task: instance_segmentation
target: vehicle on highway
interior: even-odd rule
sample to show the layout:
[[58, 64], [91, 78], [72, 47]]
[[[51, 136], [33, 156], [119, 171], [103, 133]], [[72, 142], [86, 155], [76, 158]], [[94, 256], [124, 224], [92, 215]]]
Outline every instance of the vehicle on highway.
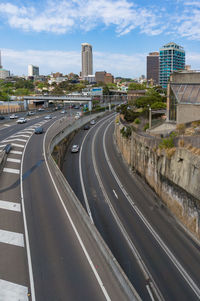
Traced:
[[12, 147], [11, 144], [7, 144], [4, 148], [6, 154], [8, 154], [10, 151]]
[[73, 145], [71, 149], [71, 153], [77, 153], [79, 150], [79, 145]]
[[0, 120], [4, 120], [6, 118], [2, 115], [0, 115]]
[[35, 112], [29, 111], [28, 113], [27, 111], [27, 116], [30, 116], [35, 115]]
[[89, 130], [90, 128], [90, 126], [89, 125], [85, 125], [84, 128], [84, 130]]
[[92, 125], [94, 125], [96, 123], [95, 120], [91, 120], [90, 123]]
[[52, 119], [52, 116], [51, 115], [48, 115], [43, 118], [47, 120]]
[[74, 109], [80, 109], [80, 106], [76, 105], [78, 106], [74, 106]]
[[41, 108], [38, 109], [38, 111], [44, 111], [45, 109], [41, 107]]
[[66, 110], [63, 110], [59, 113], [64, 114], [66, 113]]
[[14, 114], [12, 114], [12, 116], [11, 114], [9, 118], [12, 119], [16, 119], [20, 117]]
[[37, 127], [34, 132], [36, 133], [34, 134], [42, 134], [44, 131], [42, 127]]
[[19, 124], [22, 124], [27, 122], [27, 119], [23, 117], [19, 118], [16, 122]]

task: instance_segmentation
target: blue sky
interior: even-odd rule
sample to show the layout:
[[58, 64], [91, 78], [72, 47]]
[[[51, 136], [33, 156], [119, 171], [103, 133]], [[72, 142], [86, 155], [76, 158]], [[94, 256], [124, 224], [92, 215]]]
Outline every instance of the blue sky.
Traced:
[[200, 1], [190, 0], [106, 0], [28, 0], [0, 0], [0, 48], [2, 52], [2, 63], [4, 68], [17, 75], [27, 74], [27, 64], [39, 65], [41, 74], [49, 74], [57, 71], [67, 74], [71, 72], [79, 73], [81, 69], [81, 43], [86, 42], [92, 44], [93, 51], [94, 72], [104, 70], [111, 73], [115, 76], [121, 76], [134, 78], [146, 73], [146, 55], [152, 51], [158, 51], [161, 46], [172, 41], [184, 47], [186, 54], [186, 63], [191, 65], [192, 69], [200, 70]]

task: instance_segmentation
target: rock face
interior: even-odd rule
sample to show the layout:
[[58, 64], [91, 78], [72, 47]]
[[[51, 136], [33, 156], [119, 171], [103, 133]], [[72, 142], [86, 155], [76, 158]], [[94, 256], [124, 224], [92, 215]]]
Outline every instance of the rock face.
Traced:
[[129, 139], [122, 137], [120, 130], [124, 125], [119, 124], [115, 124], [115, 139], [119, 149], [126, 162], [142, 176], [161, 198], [171, 211], [185, 226], [197, 236], [200, 237], [200, 156], [194, 154], [185, 148], [178, 148], [170, 149], [170, 151], [160, 150], [158, 147], [158, 143], [156, 139], [138, 135], [134, 131]]

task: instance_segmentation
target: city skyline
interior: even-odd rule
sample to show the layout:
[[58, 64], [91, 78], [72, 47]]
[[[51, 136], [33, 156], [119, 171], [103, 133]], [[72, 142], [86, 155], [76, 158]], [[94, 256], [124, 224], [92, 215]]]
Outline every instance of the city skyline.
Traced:
[[3, 1], [0, 5], [0, 20], [2, 60], [2, 65], [12, 73], [18, 75], [27, 75], [27, 65], [31, 64], [39, 66], [42, 74], [46, 75], [58, 71], [66, 74], [70, 72], [79, 73], [81, 69], [81, 44], [87, 42], [93, 46], [93, 71], [106, 70], [114, 75], [134, 78], [146, 73], [146, 57], [149, 52], [159, 51], [161, 46], [172, 41], [184, 47], [186, 54], [186, 64], [190, 64], [192, 69], [200, 69], [200, 48], [199, 43], [200, 35], [199, 31], [200, 21], [200, 4], [196, 1], [186, 1], [182, 0], [176, 1], [169, 0], [164, 2], [161, 8], [159, 0], [149, 0], [147, 6], [144, 0], [131, 1], [127, 0], [119, 1], [105, 0], [57, 1], [56, 8], [52, 1], [37, 1], [14, 0], [10, 1]]

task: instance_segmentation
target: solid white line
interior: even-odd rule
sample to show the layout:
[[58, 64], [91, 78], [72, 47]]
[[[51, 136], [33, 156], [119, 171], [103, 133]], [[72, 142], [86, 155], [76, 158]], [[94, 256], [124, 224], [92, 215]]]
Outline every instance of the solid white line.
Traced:
[[8, 127], [10, 127], [12, 125], [4, 124], [3, 125], [3, 126]]
[[13, 245], [21, 247], [24, 247], [24, 237], [22, 233], [18, 233], [4, 230], [0, 230], [0, 243], [4, 243]]
[[197, 296], [200, 300], [200, 289], [177, 259], [157, 233], [150, 224], [139, 209], [137, 208], [129, 195], [123, 186], [113, 168], [110, 162], [105, 145], [105, 136], [107, 132], [108, 128], [111, 124], [111, 122], [107, 127], [104, 133], [103, 138], [103, 146], [106, 159], [106, 160], [115, 179], [123, 193], [134, 210], [143, 222], [157, 242], [178, 270], [187, 283], [193, 291]]
[[118, 195], [116, 193], [114, 189], [113, 188], [113, 192], [116, 198], [118, 199]]
[[146, 287], [148, 292], [150, 296], [152, 301], [156, 301], [155, 300], [150, 289], [149, 285], [147, 283]]
[[20, 172], [20, 170], [16, 169], [7, 168], [3, 168], [3, 172], [11, 173], [15, 174], [19, 174]]
[[13, 154], [17, 154], [22, 155], [22, 152], [20, 151], [11, 150], [10, 153]]
[[7, 281], [0, 279], [0, 301], [28, 301], [28, 288], [24, 286]]
[[17, 143], [12, 143], [12, 146], [23, 148], [25, 147], [25, 145], [15, 144]]
[[95, 267], [87, 251], [75, 225], [74, 224], [67, 209], [61, 196], [56, 185], [56, 184], [50, 171], [50, 169], [48, 165], [46, 156], [45, 147], [46, 136], [48, 131], [54, 124], [54, 122], [48, 129], [45, 134], [43, 141], [43, 150], [46, 166], [52, 181], [55, 189], [57, 193], [65, 212], [67, 216], [74, 231], [80, 245], [84, 253], [93, 272], [104, 295], [107, 301], [111, 301], [111, 300], [101, 279], [97, 272]]
[[22, 161], [20, 159], [8, 158], [7, 159], [8, 162], [20, 163]]
[[31, 135], [27, 141], [27, 142], [25, 145], [24, 151], [22, 155], [22, 160], [20, 178], [20, 183], [21, 199], [21, 203], [23, 216], [24, 226], [25, 235], [26, 247], [27, 256], [28, 264], [29, 278], [30, 282], [31, 296], [32, 301], [36, 301], [35, 294], [35, 288], [33, 275], [32, 264], [31, 254], [30, 249], [30, 245], [29, 240], [27, 223], [26, 216], [24, 200], [23, 189], [23, 181], [22, 177], [23, 173], [23, 167], [24, 157], [27, 145], [32, 135]]
[[4, 209], [18, 212], [21, 212], [21, 207], [20, 203], [16, 203], [8, 201], [4, 201], [0, 200], [0, 209]]

